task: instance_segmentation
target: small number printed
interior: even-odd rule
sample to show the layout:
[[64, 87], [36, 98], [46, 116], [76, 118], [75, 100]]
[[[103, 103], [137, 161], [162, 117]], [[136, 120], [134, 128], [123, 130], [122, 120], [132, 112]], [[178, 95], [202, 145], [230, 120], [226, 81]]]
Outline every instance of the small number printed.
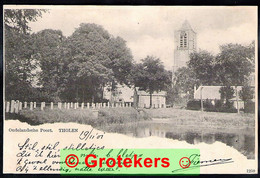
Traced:
[[255, 169], [247, 169], [247, 173], [255, 173]]

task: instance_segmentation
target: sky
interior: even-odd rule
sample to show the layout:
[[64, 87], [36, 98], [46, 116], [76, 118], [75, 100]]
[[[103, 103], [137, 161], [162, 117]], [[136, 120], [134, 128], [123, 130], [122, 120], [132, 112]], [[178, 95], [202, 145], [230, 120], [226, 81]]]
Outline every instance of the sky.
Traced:
[[[114, 36], [119, 36], [126, 40], [128, 46], [131, 50], [135, 61], [139, 61], [149, 55], [159, 57], [169, 71], [173, 65], [174, 43], [174, 31], [179, 29], [184, 21], [188, 20], [192, 28], [197, 34], [197, 43], [198, 49], [206, 50], [214, 54], [219, 53], [219, 46], [228, 43], [233, 43], [248, 44], [253, 40], [257, 40], [257, 7], [251, 7], [234, 6], [224, 7], [194, 7], [188, 6], [184, 7], [176, 6], [100, 6], [61, 6], [57, 7], [51, 6], [42, 6], [41, 8], [46, 8], [50, 9], [49, 13], [45, 13], [38, 21], [29, 24], [33, 32], [37, 32], [44, 29], [54, 29], [61, 30], [65, 36], [69, 36], [78, 28], [80, 23], [95, 23], [103, 26], [108, 32]], [[35, 5], [33, 8], [38, 8], [40, 7]], [[32, 8], [31, 6], [25, 8]]]

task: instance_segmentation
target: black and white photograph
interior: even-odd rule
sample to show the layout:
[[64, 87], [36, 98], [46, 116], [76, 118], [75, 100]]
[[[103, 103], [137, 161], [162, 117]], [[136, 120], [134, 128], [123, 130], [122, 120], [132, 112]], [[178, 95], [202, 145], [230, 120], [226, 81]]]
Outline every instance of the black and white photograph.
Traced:
[[[84, 149], [122, 148], [165, 149], [200, 149], [200, 174], [258, 174], [258, 129], [257, 125], [258, 79], [257, 29], [258, 27], [257, 6], [252, 6], [67, 6], [5, 5], [3, 9], [4, 69], [4, 153], [3, 172], [20, 174], [29, 173], [59, 174], [59, 164], [53, 164], [53, 160], [59, 160], [59, 150], [66, 148], [78, 149], [77, 145], [84, 145]], [[223, 160], [211, 166], [202, 165], [209, 160]], [[43, 149], [42, 156], [35, 156], [41, 148], [48, 148], [48, 146], [54, 150]], [[232, 160], [226, 165], [223, 159]], [[40, 161], [34, 165], [29, 161]]]

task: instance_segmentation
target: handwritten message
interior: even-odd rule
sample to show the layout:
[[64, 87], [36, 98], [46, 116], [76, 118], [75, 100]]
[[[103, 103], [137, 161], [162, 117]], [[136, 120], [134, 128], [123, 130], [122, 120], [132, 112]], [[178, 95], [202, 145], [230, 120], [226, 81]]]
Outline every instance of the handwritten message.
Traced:
[[17, 159], [16, 166], [16, 171], [23, 173], [44, 171], [48, 172], [57, 173], [61, 171], [60, 164], [61, 164], [60, 157], [60, 151], [61, 149], [90, 150], [98, 150], [105, 149], [105, 146], [101, 144], [100, 145], [96, 144], [96, 140], [104, 139], [105, 133], [103, 132], [99, 132], [92, 130], [84, 130], [79, 133], [78, 140], [65, 146], [60, 146], [62, 145], [59, 141], [51, 142], [47, 144], [43, 144], [39, 141], [32, 141], [29, 137], [18, 143], [17, 148], [18, 146], [18, 151], [16, 154]]

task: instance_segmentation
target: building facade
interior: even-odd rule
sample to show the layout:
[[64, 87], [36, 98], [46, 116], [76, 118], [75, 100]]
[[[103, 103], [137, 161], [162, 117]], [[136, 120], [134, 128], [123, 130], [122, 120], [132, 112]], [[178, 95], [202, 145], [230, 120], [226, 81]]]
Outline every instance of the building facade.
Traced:
[[105, 87], [103, 94], [103, 98], [109, 100], [109, 102], [114, 103], [122, 103], [122, 104], [126, 103], [131, 104], [133, 103], [134, 89], [125, 85], [122, 85], [118, 84], [118, 85], [114, 91], [112, 91], [111, 87]]
[[[136, 86], [134, 93], [134, 103], [133, 103], [135, 108], [150, 108], [150, 94], [146, 92], [143, 90], [139, 90], [138, 86], [137, 88]], [[162, 91], [158, 92], [154, 92], [152, 95], [152, 108], [165, 108], [166, 106], [166, 93], [165, 91]]]

